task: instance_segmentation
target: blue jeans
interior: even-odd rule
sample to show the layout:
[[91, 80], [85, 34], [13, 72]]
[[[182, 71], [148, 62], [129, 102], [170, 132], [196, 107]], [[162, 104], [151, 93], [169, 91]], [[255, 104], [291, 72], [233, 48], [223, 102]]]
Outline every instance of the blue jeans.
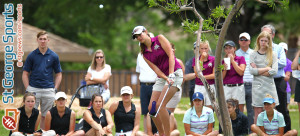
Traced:
[[140, 95], [141, 105], [142, 115], [146, 115], [148, 112], [148, 108], [152, 94], [152, 91], [154, 83], [150, 84], [144, 83], [140, 83]]
[[247, 110], [247, 114], [249, 126], [249, 130], [251, 130], [250, 128], [251, 126], [254, 122], [254, 111], [252, 105], [252, 83], [244, 83], [245, 93], [246, 106]]

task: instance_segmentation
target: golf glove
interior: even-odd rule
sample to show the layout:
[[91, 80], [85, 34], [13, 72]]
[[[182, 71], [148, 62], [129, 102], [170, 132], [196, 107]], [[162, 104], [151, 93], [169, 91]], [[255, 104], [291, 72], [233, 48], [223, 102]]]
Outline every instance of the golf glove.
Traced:
[[175, 80], [175, 75], [176, 74], [173, 73], [169, 74], [169, 75], [168, 79], [174, 82]]

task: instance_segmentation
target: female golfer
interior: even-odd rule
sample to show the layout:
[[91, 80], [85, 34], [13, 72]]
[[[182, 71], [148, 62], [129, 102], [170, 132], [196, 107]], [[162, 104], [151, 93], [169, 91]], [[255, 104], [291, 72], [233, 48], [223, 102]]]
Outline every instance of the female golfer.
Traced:
[[[148, 32], [144, 26], [136, 26], [133, 30], [132, 34], [132, 38], [137, 39], [140, 43], [141, 52], [143, 55], [145, 60], [148, 64], [158, 76], [155, 83], [150, 101], [149, 108], [150, 114], [154, 115], [156, 114], [157, 116], [153, 118], [155, 124], [158, 129], [159, 135], [163, 135], [170, 136], [170, 130], [169, 115], [166, 108], [166, 105], [176, 92], [180, 90], [183, 79], [183, 73], [180, 65], [176, 59], [172, 50], [170, 42], [162, 35], [159, 35], [153, 38], [148, 35]], [[173, 85], [168, 88], [168, 84]]]

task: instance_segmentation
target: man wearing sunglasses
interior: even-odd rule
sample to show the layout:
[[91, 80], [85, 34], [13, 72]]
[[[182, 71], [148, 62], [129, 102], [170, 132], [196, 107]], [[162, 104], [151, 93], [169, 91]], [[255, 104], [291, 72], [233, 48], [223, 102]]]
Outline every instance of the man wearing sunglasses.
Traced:
[[237, 50], [236, 53], [237, 56], [243, 56], [245, 59], [246, 63], [246, 67], [243, 78], [245, 91], [245, 96], [247, 112], [249, 126], [249, 130], [250, 130], [250, 126], [253, 124], [254, 120], [254, 113], [252, 105], [252, 85], [253, 75], [251, 75], [249, 70], [250, 62], [250, 54], [254, 51], [249, 47], [251, 42], [250, 39], [250, 35], [246, 32], [244, 32], [239, 35], [239, 41], [240, 49]]

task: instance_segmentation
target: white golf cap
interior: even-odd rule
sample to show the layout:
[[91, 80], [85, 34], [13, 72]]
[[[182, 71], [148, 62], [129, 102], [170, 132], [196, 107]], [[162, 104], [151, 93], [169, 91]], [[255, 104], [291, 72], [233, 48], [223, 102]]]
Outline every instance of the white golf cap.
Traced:
[[65, 93], [66, 92], [57, 92], [55, 96], [55, 100], [59, 100], [57, 99], [62, 98], [67, 99], [67, 97]]
[[285, 50], [288, 50], [288, 45], [286, 43], [282, 42], [278, 44], [280, 45], [279, 46], [283, 47]]
[[246, 32], [244, 32], [240, 34], [239, 37], [239, 38], [244, 37], [248, 40], [250, 40], [250, 35]]
[[133, 29], [132, 34], [132, 39], [135, 39], [135, 35], [137, 34], [141, 34], [142, 32], [146, 30], [147, 29], [143, 26], [137, 26]]
[[121, 95], [126, 94], [133, 94], [133, 89], [132, 91], [131, 87], [127, 86], [125, 86], [121, 88]]

